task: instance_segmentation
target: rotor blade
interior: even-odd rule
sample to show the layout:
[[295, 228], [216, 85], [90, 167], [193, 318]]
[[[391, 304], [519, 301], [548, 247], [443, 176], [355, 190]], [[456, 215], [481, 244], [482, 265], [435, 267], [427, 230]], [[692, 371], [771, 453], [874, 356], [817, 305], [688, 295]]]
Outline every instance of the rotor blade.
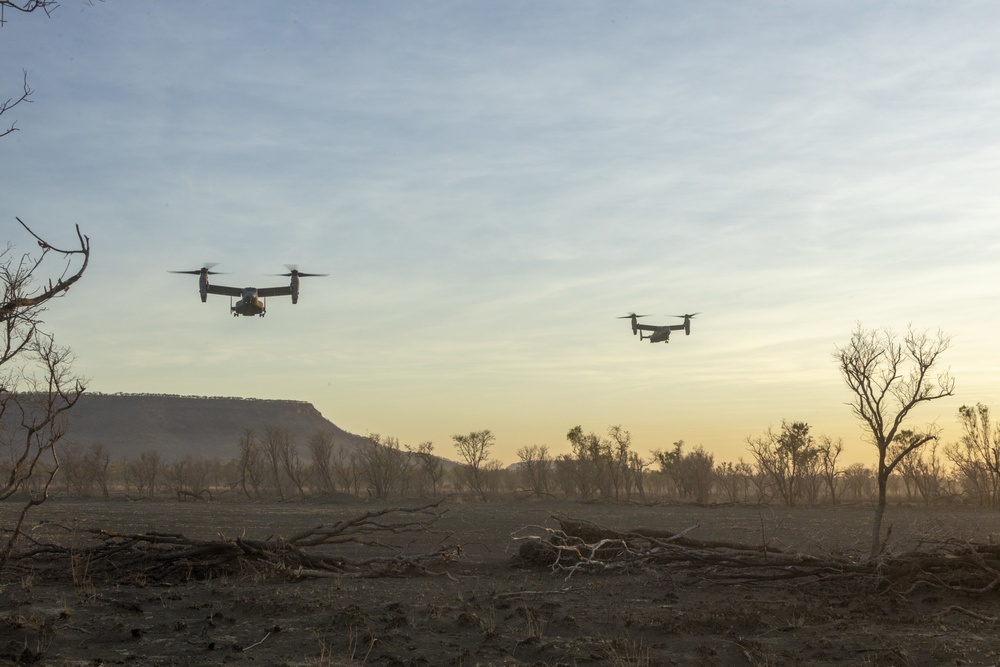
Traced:
[[330, 274], [305, 273], [296, 270], [288, 273], [278, 274], [267, 274], [270, 275], [275, 276], [290, 277], [294, 275], [301, 277], [320, 277], [327, 276]]
[[207, 270], [207, 266], [205, 269], [190, 270], [180, 271], [171, 270], [167, 272], [178, 274], [186, 274], [199, 275], [203, 272], [209, 275], [225, 275], [225, 272], [216, 272]]
[[211, 268], [218, 264], [215, 262], [208, 262], [203, 264], [202, 268], [194, 270], [174, 271], [167, 271], [171, 273], [186, 274], [198, 275], [204, 272], [210, 275], [220, 275], [220, 273], [211, 271]]
[[676, 317], [684, 319], [691, 319], [701, 313], [690, 313], [692, 314], [677, 315], [673, 315], [673, 317]]
[[634, 317], [637, 318], [646, 317], [650, 315], [642, 314], [636, 314], [632, 313], [632, 314], [617, 317], [617, 319], [630, 319]]

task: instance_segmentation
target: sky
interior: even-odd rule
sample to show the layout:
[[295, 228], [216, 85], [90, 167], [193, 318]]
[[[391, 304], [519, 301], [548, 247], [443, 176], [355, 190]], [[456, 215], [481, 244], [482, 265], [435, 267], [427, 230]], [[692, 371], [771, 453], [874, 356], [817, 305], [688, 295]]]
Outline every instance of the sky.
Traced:
[[[20, 251], [34, 247], [15, 215], [55, 245], [73, 245], [75, 224], [92, 240], [92, 261], [82, 281], [45, 313], [46, 326], [76, 355], [75, 369], [95, 391], [307, 400], [342, 429], [391, 437], [457, 459], [451, 436], [489, 428], [496, 438], [492, 456], [507, 465], [529, 444], [568, 454], [567, 432], [576, 425], [602, 436], [614, 424], [630, 432], [636, 452], [701, 445], [720, 461], [750, 459], [746, 441], [787, 420], [810, 423], [813, 435], [844, 439], [844, 462], [875, 462], [832, 356], [856, 328], [942, 331], [952, 339], [941, 365], [956, 379], [956, 394], [914, 411], [912, 425], [938, 423], [945, 443], [959, 440], [958, 407], [979, 402], [1000, 411], [1000, 187], [1000, 4], [989, 2], [831, 2], [429, 1], [250, 3], [241, 0], [146, 2], [64, 0], [51, 16], [7, 11], [0, 32], [0, 99], [19, 95], [26, 70], [33, 100], [1, 117], [19, 130], [0, 140], [0, 228]], [[232, 318], [224, 295], [200, 303], [196, 276], [170, 274], [216, 261], [214, 283], [241, 287], [284, 286], [285, 264], [329, 276], [304, 279], [299, 303], [271, 297], [266, 318]], [[645, 313], [649, 324], [680, 323], [673, 315], [696, 312], [690, 337], [678, 331], [667, 345], [640, 342], [621, 315]]]

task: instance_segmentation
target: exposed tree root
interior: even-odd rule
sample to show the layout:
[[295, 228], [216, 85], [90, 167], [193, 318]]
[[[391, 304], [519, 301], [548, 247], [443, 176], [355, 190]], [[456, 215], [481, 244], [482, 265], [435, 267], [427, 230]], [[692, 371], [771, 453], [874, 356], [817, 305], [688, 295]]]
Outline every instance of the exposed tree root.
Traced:
[[[241, 537], [210, 540], [188, 538], [183, 535], [152, 532], [142, 533], [122, 533], [104, 529], [75, 530], [56, 524], [44, 524], [47, 541], [29, 536], [30, 546], [12, 557], [9, 567], [44, 573], [48, 580], [69, 580], [73, 582], [172, 582], [235, 575], [283, 576], [294, 579], [328, 576], [389, 577], [436, 574], [429, 569], [460, 558], [461, 546], [454, 544], [444, 545], [450, 537], [443, 533], [438, 541], [443, 546], [426, 553], [407, 554], [407, 544], [399, 536], [434, 533], [434, 525], [445, 512], [437, 509], [438, 503], [412, 509], [396, 508], [373, 511], [330, 525], [319, 525], [286, 538], [280, 537], [258, 540]], [[73, 538], [73, 546], [58, 543], [50, 538], [54, 528]]]
[[766, 546], [714, 541], [700, 541], [687, 537], [694, 527], [677, 533], [639, 528], [626, 532], [615, 531], [586, 521], [557, 518], [559, 529], [527, 525], [511, 536], [520, 545], [516, 561], [527, 567], [546, 568], [567, 578], [579, 573], [623, 573], [661, 570], [671, 573], [686, 573], [702, 579], [726, 583], [796, 582], [802, 584], [832, 584], [855, 590], [908, 593], [921, 589], [943, 589], [970, 594], [984, 594], [1000, 587], [1000, 545], [951, 540], [920, 544], [920, 549], [898, 554], [884, 553], [874, 560], [856, 552], [818, 555], [788, 552]]

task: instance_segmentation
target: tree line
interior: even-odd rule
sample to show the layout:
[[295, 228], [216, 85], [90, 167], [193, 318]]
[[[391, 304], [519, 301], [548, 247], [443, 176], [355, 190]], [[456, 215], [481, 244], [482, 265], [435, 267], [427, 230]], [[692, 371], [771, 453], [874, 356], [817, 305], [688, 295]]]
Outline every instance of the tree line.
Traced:
[[[601, 433], [586, 432], [578, 425], [567, 431], [568, 453], [554, 455], [546, 445], [527, 445], [516, 450], [517, 462], [507, 467], [491, 456], [497, 440], [489, 429], [452, 437], [455, 463], [441, 458], [430, 441], [413, 446], [373, 433], [356, 444], [338, 446], [332, 433], [317, 432], [299, 444], [287, 428], [266, 424], [260, 431], [249, 429], [239, 436], [234, 457], [227, 460], [189, 455], [171, 462], [152, 449], [133, 459], [113, 460], [104, 445], [72, 443], [60, 445], [60, 476], [55, 491], [73, 497], [171, 497], [210, 500], [224, 493], [251, 500], [285, 500], [339, 493], [365, 498], [433, 497], [456, 492], [480, 501], [529, 496], [646, 503], [669, 501], [793, 506], [874, 502], [878, 497], [877, 469], [860, 463], [842, 465], [843, 440], [814, 434], [809, 423], [784, 420], [780, 426], [746, 438], [746, 455], [733, 462], [720, 462], [700, 445], [691, 448], [682, 440], [643, 456], [634, 445], [630, 433], [618, 424]], [[887, 487], [887, 495], [900, 501], [925, 503], [960, 502], [1000, 509], [1000, 426], [993, 423], [988, 406], [978, 404], [958, 411], [963, 433], [959, 441], [911, 449], [902, 457]], [[904, 429], [889, 449], [889, 455], [907, 448], [915, 436]], [[36, 486], [46, 479], [48, 472], [44, 465], [37, 470]], [[0, 469], [6, 475], [9, 462]]]

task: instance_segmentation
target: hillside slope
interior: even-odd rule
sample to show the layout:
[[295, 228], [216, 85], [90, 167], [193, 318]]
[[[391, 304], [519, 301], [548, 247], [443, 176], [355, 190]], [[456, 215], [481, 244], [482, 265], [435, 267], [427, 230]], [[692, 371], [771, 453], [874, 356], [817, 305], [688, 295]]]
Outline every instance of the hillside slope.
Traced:
[[99, 442], [108, 449], [113, 459], [134, 459], [147, 450], [157, 450], [166, 461], [178, 460], [188, 454], [204, 458], [230, 459], [239, 456], [239, 438], [252, 428], [260, 437], [268, 424], [286, 429], [301, 452], [306, 453], [308, 439], [317, 432], [332, 433], [336, 447], [354, 445], [362, 438], [344, 431], [328, 420], [309, 403], [298, 401], [141, 394], [85, 394], [74, 408], [68, 412], [66, 440], [87, 446]]

